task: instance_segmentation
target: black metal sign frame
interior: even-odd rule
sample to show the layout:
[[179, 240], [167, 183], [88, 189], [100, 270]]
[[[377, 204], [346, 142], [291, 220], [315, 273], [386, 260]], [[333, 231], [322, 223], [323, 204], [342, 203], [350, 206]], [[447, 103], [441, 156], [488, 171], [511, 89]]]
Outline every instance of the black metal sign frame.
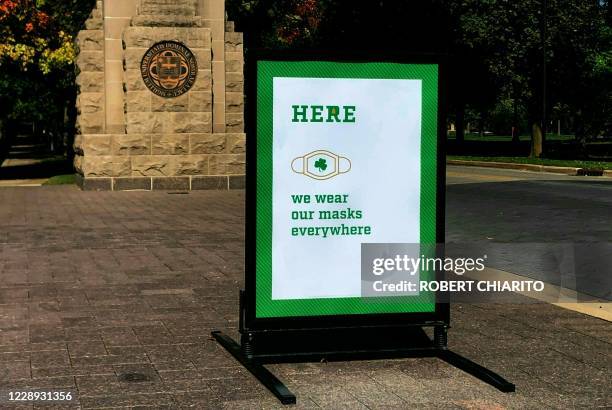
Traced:
[[[375, 53], [361, 54], [346, 54], [305, 51], [258, 51], [247, 54], [245, 83], [246, 99], [247, 169], [246, 202], [245, 290], [240, 292], [239, 325], [241, 336], [240, 344], [220, 332], [213, 332], [213, 336], [285, 404], [295, 403], [295, 396], [272, 374], [262, 365], [269, 363], [329, 360], [350, 360], [372, 358], [422, 357], [438, 357], [466, 371], [506, 392], [514, 391], [514, 385], [492, 372], [448, 350], [447, 345], [447, 333], [450, 323], [450, 305], [442, 302], [442, 294], [436, 293], [435, 311], [424, 313], [405, 313], [283, 317], [277, 318], [257, 318], [256, 313], [256, 255], [255, 250], [257, 227], [256, 223], [257, 173], [257, 69], [259, 61], [320, 61], [364, 63], [377, 62], [420, 64], [434, 64], [438, 66], [437, 168], [436, 204], [436, 242], [443, 245], [445, 232], [445, 144], [446, 140], [445, 93], [446, 66], [442, 57], [435, 55], [395, 55]], [[434, 327], [434, 339], [430, 340], [423, 331], [424, 327]], [[436, 279], [443, 279], [445, 273], [437, 270]]]

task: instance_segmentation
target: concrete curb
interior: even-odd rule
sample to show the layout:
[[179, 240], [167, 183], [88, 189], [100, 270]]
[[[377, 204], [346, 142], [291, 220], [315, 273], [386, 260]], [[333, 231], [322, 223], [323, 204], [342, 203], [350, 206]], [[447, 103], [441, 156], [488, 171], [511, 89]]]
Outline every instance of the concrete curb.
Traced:
[[[520, 170], [524, 170], [536, 172], [547, 172], [575, 176], [579, 174], [581, 168], [569, 167], [549, 166], [533, 164], [507, 163], [503, 162], [485, 161], [450, 160], [446, 160], [448, 165], [473, 166], [495, 168]], [[612, 170], [606, 170], [603, 175], [608, 176], [612, 176]]]

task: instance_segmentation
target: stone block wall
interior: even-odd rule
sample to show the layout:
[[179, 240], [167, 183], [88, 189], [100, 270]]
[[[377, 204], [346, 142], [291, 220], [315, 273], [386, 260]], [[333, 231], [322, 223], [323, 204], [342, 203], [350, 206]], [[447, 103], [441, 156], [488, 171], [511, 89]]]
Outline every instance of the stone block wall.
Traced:
[[[75, 166], [82, 189], [110, 190], [155, 189], [188, 190], [193, 189], [226, 189], [243, 188], [245, 181], [245, 153], [246, 137], [244, 133], [242, 54], [242, 34], [234, 32], [231, 23], [225, 25], [231, 32], [222, 31], [223, 58], [214, 55], [214, 45], [219, 43], [219, 32], [210, 16], [195, 15], [201, 8], [192, 0], [141, 0], [129, 24], [122, 30], [123, 66], [121, 74], [123, 80], [123, 125], [118, 130], [116, 116], [111, 116], [113, 126], [105, 128], [105, 107], [117, 106], [116, 96], [105, 95], [104, 78], [115, 78], [117, 73], [104, 73], [104, 33], [102, 19], [104, 6], [114, 0], [99, 1], [78, 40], [81, 51], [79, 58], [79, 133], [75, 139]], [[173, 98], [159, 97], [147, 88], [142, 78], [140, 67], [143, 56], [151, 46], [162, 41], [176, 41], [189, 48], [196, 58], [198, 69], [196, 80], [192, 88], [184, 94]], [[216, 95], [219, 84], [223, 85], [220, 96]], [[220, 79], [219, 72], [219, 59], [223, 64]], [[225, 123], [217, 124], [222, 113]]]
[[166, 189], [221, 189], [240, 188], [244, 186], [244, 151], [245, 135], [241, 133], [185, 133], [171, 134], [167, 133], [153, 134], [99, 134], [79, 135], [76, 142], [81, 152], [79, 165], [90, 189], [161, 189], [162, 185]]
[[102, 7], [102, 1], [97, 1], [96, 6], [85, 23], [85, 29], [80, 31], [76, 39], [76, 44], [79, 51], [77, 62], [78, 70], [76, 80], [78, 91], [76, 102], [77, 106], [77, 120], [76, 127], [78, 133], [86, 134], [91, 133], [101, 133], [105, 132], [104, 93], [104, 41]]
[[233, 132], [244, 132], [244, 81], [243, 68], [244, 64], [243, 33], [233, 32], [233, 24], [226, 24], [225, 43], [225, 108], [226, 130]]
[[[209, 28], [193, 27], [167, 27], [131, 26], [124, 31], [125, 67], [126, 111], [127, 133], [169, 133], [169, 134], [190, 132], [199, 133], [212, 133], [211, 37]], [[178, 97], [172, 98], [165, 98], [156, 95], [146, 88], [140, 72], [141, 58], [152, 45], [165, 40], [177, 41], [187, 46], [196, 57], [198, 70], [196, 82], [190, 91]]]

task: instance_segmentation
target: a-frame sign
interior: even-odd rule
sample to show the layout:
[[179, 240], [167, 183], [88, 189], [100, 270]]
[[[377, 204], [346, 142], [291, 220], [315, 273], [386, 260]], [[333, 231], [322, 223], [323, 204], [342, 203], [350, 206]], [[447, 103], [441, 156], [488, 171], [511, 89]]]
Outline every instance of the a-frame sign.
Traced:
[[[295, 396], [264, 365], [270, 363], [413, 357], [438, 357], [509, 393], [515, 386], [496, 374], [448, 349], [449, 307], [437, 292], [420, 291], [419, 283], [443, 278], [443, 272], [435, 269], [401, 269], [402, 258], [439, 257], [444, 238], [445, 153], [446, 126], [444, 112], [444, 63], [435, 56], [334, 55], [304, 52], [258, 52], [247, 55], [246, 84], [247, 165], [245, 290], [240, 294], [240, 344], [218, 331], [212, 335], [285, 404], [295, 403]], [[434, 338], [429, 338], [423, 328], [432, 327]]]

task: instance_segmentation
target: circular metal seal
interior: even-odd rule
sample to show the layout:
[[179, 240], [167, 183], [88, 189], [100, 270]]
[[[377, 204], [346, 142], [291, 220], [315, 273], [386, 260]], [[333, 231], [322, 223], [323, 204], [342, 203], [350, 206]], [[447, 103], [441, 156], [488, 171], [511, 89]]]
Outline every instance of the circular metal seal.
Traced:
[[147, 88], [157, 95], [166, 98], [170, 98], [177, 97], [187, 92], [195, 83], [198, 69], [195, 55], [184, 45], [175, 41], [163, 41], [155, 44], [147, 50], [142, 59], [140, 67], [142, 77]]

